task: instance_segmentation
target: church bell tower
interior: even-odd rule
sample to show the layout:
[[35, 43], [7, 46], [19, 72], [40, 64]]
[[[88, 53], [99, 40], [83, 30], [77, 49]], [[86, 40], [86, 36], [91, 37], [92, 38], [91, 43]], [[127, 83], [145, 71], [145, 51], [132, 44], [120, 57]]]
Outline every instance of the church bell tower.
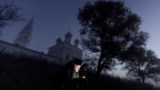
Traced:
[[14, 44], [18, 45], [22, 47], [27, 47], [28, 46], [30, 41], [32, 37], [33, 28], [34, 18], [33, 16], [32, 18], [24, 28], [19, 32], [17, 37], [14, 41]]

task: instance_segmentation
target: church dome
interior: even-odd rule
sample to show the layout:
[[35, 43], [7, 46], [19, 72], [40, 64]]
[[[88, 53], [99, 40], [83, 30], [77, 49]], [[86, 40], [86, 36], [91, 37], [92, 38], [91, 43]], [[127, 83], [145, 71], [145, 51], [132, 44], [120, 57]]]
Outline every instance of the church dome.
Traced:
[[78, 39], [75, 39], [74, 43], [76, 47], [78, 47], [79, 41]]
[[61, 38], [59, 38], [61, 37], [57, 38], [56, 43], [58, 44], [62, 42]]
[[71, 42], [72, 34], [69, 32], [65, 34], [65, 40], [68, 44], [69, 43]]
[[69, 32], [65, 34], [65, 38], [72, 38], [72, 34]]

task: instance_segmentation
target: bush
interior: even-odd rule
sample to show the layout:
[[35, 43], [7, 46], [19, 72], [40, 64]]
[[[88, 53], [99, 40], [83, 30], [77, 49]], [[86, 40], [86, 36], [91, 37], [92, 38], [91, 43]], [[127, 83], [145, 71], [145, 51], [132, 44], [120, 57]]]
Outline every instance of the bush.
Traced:
[[[54, 77], [55, 76], [62, 66], [60, 64], [52, 63], [48, 63], [47, 60], [41, 59], [41, 60], [36, 57], [31, 57], [23, 55], [19, 56], [15, 55], [11, 55], [4, 53], [0, 53], [0, 90], [56, 90], [55, 87], [57, 81], [56, 80]], [[119, 78], [117, 77], [113, 77], [106, 75], [102, 75], [98, 77], [93, 73], [89, 73], [88, 71], [88, 78], [87, 76], [88, 81], [86, 86], [86, 90], [160, 90], [160, 88], [155, 88], [151, 85], [149, 84], [142, 84], [135, 81], [128, 80]]]

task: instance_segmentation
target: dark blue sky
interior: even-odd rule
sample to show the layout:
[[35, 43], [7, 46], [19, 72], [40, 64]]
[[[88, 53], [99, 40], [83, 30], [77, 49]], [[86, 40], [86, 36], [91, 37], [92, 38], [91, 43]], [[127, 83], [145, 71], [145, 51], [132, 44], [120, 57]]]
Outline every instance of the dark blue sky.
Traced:
[[[80, 28], [80, 26], [77, 19], [76, 20], [76, 16], [78, 13], [78, 8], [82, 8], [87, 1], [96, 1], [94, 0], [8, 0], [6, 1], [11, 1], [18, 7], [22, 8], [20, 11], [24, 16], [27, 20], [26, 22], [19, 22], [13, 23], [7, 27], [3, 29], [3, 35], [0, 37], [2, 41], [3, 40], [10, 42], [14, 42], [13, 41], [16, 37], [17, 33], [21, 30], [32, 17], [33, 16], [35, 16], [33, 30], [33, 35], [29, 48], [40, 51], [42, 51], [46, 52], [48, 47], [49, 47], [55, 44], [55, 42], [56, 38], [60, 37], [64, 40], [64, 35], [69, 31], [73, 33], [73, 39], [80, 38], [78, 32]], [[160, 7], [159, 2], [160, 4], [160, 0], [123, 0], [121, 1], [125, 1], [125, 6], [126, 6], [131, 9], [131, 11], [137, 14], [141, 17], [142, 21], [141, 27], [140, 29], [150, 34], [150, 37], [147, 43], [147, 47], [152, 50], [156, 52], [156, 53], [160, 58], [160, 46], [159, 37], [160, 30], [159, 32], [160, 26], [160, 22], [159, 24], [160, 18], [160, 10], [159, 12]], [[119, 0], [115, 0], [113, 1], [117, 1]]]

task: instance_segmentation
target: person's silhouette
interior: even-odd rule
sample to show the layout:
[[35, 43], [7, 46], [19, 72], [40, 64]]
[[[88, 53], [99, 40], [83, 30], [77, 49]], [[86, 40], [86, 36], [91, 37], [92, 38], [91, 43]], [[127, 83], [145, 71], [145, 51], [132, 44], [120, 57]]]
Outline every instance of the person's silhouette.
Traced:
[[81, 90], [81, 86], [82, 80], [86, 78], [86, 77], [82, 75], [80, 71], [82, 63], [82, 60], [78, 59], [73, 59], [73, 60], [67, 63], [61, 70], [58, 76], [59, 76], [60, 84], [61, 89], [68, 90]]

